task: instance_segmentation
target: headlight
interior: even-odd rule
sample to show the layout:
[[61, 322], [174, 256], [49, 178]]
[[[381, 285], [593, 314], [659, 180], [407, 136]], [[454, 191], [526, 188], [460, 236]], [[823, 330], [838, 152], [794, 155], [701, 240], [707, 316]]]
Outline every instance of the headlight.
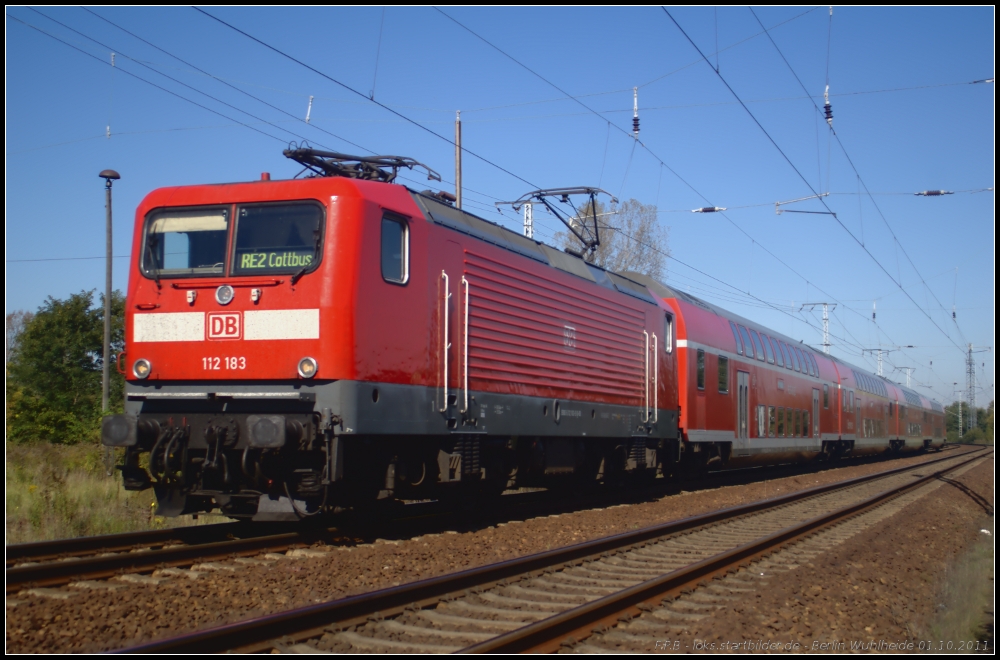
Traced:
[[221, 305], [227, 305], [234, 299], [234, 290], [232, 286], [228, 285], [222, 285], [217, 288], [215, 295], [217, 302]]
[[318, 368], [317, 361], [310, 357], [305, 357], [300, 360], [298, 364], [298, 374], [303, 378], [311, 378], [315, 375]]
[[144, 379], [148, 377], [151, 371], [151, 365], [149, 361], [145, 359], [138, 359], [133, 366], [133, 374], [140, 379]]

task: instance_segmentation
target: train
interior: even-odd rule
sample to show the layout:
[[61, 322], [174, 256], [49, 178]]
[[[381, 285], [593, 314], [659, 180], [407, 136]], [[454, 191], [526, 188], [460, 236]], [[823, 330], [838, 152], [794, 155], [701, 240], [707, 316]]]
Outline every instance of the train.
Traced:
[[450, 193], [415, 190], [397, 182], [398, 170], [421, 164], [408, 158], [348, 156], [298, 147], [284, 153], [305, 166], [308, 176], [164, 188], [147, 194], [136, 211], [126, 301], [125, 348], [116, 361], [126, 380], [124, 413], [102, 418], [102, 444], [119, 450], [125, 490], [154, 489], [160, 516], [217, 511], [240, 521], [292, 521], [385, 501], [437, 499], [476, 502], [512, 488], [645, 484], [659, 477], [697, 475], [709, 470], [938, 448], [944, 443], [944, 410], [938, 402], [639, 273], [613, 272], [590, 263], [582, 251], [556, 249], [458, 208]]

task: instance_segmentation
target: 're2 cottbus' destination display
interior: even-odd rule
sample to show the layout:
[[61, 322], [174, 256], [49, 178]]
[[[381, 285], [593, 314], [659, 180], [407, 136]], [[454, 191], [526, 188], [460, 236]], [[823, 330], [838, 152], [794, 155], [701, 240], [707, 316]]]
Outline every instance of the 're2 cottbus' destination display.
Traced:
[[355, 157], [303, 148], [284, 152], [311, 171], [306, 178], [167, 188], [151, 192], [137, 209], [126, 303], [126, 348], [117, 361], [126, 378], [125, 414], [103, 418], [102, 443], [125, 449], [121, 470], [126, 490], [155, 489], [160, 516], [216, 511], [240, 520], [292, 520], [387, 499], [440, 499], [496, 496], [507, 487], [645, 483], [659, 475], [694, 475], [713, 469], [942, 447], [945, 414], [940, 403], [638, 273], [604, 271], [572, 251], [557, 250], [457, 208], [448, 193], [419, 192], [394, 182], [399, 169], [423, 166], [405, 157]]

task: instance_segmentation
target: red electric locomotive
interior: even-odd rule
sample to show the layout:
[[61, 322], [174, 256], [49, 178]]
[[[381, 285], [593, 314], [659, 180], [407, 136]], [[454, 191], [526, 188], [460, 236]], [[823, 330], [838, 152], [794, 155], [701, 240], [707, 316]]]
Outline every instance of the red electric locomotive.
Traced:
[[122, 471], [126, 489], [155, 488], [161, 516], [219, 509], [235, 519], [288, 520], [386, 498], [437, 498], [498, 493], [508, 486], [641, 479], [675, 471], [929, 445], [941, 442], [942, 410], [912, 394], [641, 275], [612, 273], [455, 208], [446, 193], [418, 192], [393, 183], [399, 168], [419, 166], [414, 160], [389, 157], [357, 158], [299, 148], [285, 153], [322, 176], [300, 179], [168, 188], [148, 194], [137, 210], [126, 307], [126, 413], [103, 419], [103, 444], [126, 448]]

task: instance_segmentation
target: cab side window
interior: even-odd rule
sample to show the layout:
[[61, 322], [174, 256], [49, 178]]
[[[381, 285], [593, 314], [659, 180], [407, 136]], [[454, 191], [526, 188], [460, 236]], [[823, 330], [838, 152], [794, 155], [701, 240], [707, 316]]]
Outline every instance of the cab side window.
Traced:
[[382, 218], [381, 227], [381, 271], [383, 279], [388, 282], [400, 284], [406, 284], [409, 276], [408, 249], [408, 228], [404, 219], [387, 215]]

